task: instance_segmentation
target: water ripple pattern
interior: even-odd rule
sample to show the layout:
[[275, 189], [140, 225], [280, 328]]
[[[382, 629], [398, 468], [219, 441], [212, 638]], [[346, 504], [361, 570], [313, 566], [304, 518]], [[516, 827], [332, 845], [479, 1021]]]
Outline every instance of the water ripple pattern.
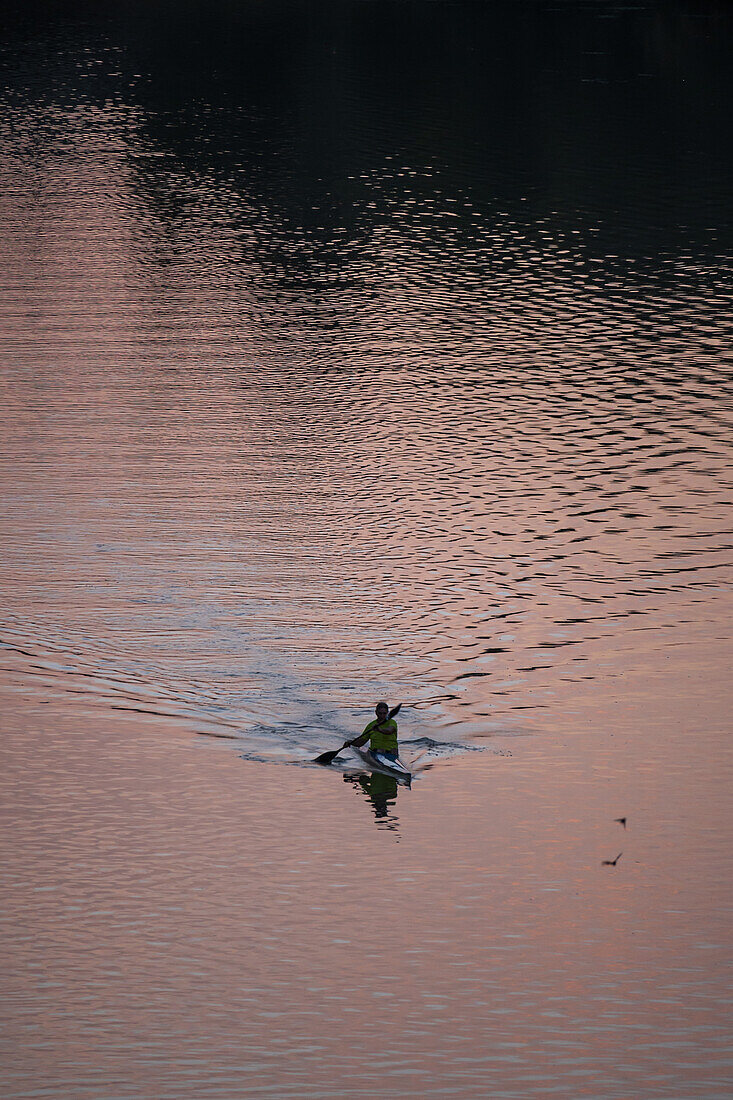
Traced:
[[3, 654], [13, 674], [94, 704], [186, 717], [201, 731], [250, 734], [307, 754], [346, 725], [359, 725], [379, 695], [415, 702], [441, 697], [406, 720], [411, 733], [469, 739], [561, 721], [566, 705], [592, 705], [600, 682], [620, 693], [644, 689], [673, 647], [713, 633], [723, 643], [731, 544], [730, 240], [724, 189], [710, 161], [703, 206], [685, 222], [674, 217], [681, 196], [700, 183], [700, 169], [691, 152], [676, 179], [664, 179], [654, 159], [626, 166], [626, 183], [639, 173], [658, 204], [614, 209], [603, 187], [604, 150], [561, 185], [507, 157], [494, 167], [425, 154], [441, 133], [437, 107], [422, 138], [386, 153], [385, 133], [371, 132], [384, 93], [343, 85], [341, 102], [361, 119], [358, 142], [315, 172], [303, 159], [303, 136], [266, 86], [235, 102], [229, 85], [171, 103], [135, 54], [96, 29], [85, 52], [61, 36], [17, 50], [3, 91], [0, 228], [4, 247], [1, 380], [4, 500]]
[[[0, 863], [3, 869], [2, 1100], [482, 1100], [730, 1100], [731, 759], [731, 234], [733, 6], [714, 0], [177, 0], [64, 4], [29, 0], [4, 12], [0, 59]], [[344, 754], [328, 769], [313, 760], [364, 728], [378, 699], [400, 702], [400, 750], [416, 774], [410, 788]]]

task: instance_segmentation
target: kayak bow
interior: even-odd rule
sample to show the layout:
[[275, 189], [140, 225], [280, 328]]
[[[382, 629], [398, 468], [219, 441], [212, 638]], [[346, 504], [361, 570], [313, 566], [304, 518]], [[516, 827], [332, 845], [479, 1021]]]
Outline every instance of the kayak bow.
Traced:
[[399, 759], [393, 760], [381, 753], [352, 746], [353, 751], [357, 754], [360, 759], [370, 770], [388, 775], [409, 787], [411, 783], [412, 774]]

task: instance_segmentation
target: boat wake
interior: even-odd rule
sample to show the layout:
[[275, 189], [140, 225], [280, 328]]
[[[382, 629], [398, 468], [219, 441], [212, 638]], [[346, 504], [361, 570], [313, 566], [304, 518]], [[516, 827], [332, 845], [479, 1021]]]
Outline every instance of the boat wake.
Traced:
[[[252, 762], [285, 764], [293, 766], [309, 766], [314, 764], [313, 748], [295, 742], [292, 729], [275, 730], [262, 728], [261, 733], [262, 741], [257, 745], [256, 730], [247, 730], [248, 747], [239, 753], [240, 758]], [[440, 741], [426, 737], [400, 740], [400, 755], [405, 764], [414, 774], [418, 774], [438, 762], [470, 753], [479, 753], [506, 757], [513, 755], [508, 749], [487, 745], [478, 745], [453, 741]], [[330, 765], [332, 770], [352, 772], [363, 765], [351, 750], [346, 749]], [[274, 734], [277, 738], [277, 744], [272, 744]]]

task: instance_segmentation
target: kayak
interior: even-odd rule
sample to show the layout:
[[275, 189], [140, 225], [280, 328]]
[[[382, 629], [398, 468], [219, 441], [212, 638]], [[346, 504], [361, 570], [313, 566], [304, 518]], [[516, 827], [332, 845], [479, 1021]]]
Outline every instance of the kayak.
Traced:
[[373, 771], [388, 775], [409, 787], [412, 777], [411, 773], [399, 759], [394, 760], [381, 753], [352, 746], [353, 750], [366, 766]]

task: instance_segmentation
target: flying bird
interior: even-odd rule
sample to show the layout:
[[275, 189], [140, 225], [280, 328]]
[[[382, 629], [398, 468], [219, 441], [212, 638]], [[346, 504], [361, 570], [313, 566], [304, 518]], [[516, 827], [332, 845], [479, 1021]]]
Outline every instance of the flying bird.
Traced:
[[615, 821], [613, 822], [621, 824], [624, 828], [625, 830], [626, 826], [627, 818], [625, 817], [621, 817], [613, 820]]
[[602, 866], [613, 866], [615, 867], [617, 863], [623, 852], [620, 852], [614, 860], [602, 860]]

